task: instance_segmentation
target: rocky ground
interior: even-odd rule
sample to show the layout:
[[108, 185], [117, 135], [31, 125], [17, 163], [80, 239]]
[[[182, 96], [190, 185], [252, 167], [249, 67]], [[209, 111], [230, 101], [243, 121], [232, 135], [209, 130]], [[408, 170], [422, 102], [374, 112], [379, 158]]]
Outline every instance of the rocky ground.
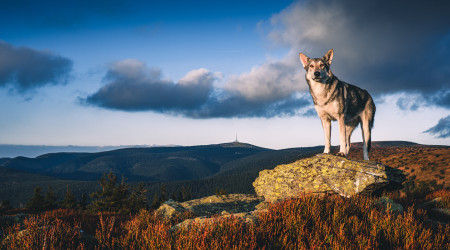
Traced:
[[[275, 202], [289, 198], [293, 198], [304, 193], [328, 194], [334, 193], [348, 198], [359, 193], [367, 194], [387, 188], [401, 187], [400, 183], [405, 181], [405, 172], [379, 163], [357, 160], [351, 160], [330, 155], [317, 155], [310, 158], [306, 158], [290, 164], [279, 165], [273, 170], [265, 170], [260, 172], [260, 176], [255, 180], [254, 185], [256, 192], [259, 196], [246, 194], [215, 195], [199, 199], [182, 202], [178, 202], [170, 200], [161, 205], [154, 213], [169, 219], [189, 213], [189, 218], [174, 226], [171, 230], [177, 230], [181, 228], [186, 228], [193, 224], [204, 224], [219, 218], [238, 217], [250, 223], [255, 223], [257, 213], [266, 212], [270, 202]], [[423, 209], [434, 215], [435, 220], [430, 222], [441, 224], [450, 222], [450, 210], [438, 207], [439, 198], [423, 204], [418, 205], [417, 208]], [[404, 210], [402, 205], [383, 195], [375, 203], [394, 212], [401, 214]]]
[[184, 213], [190, 213], [193, 218], [192, 219], [188, 219], [172, 227], [172, 230], [176, 230], [180, 228], [185, 228], [194, 223], [206, 223], [218, 218], [226, 218], [232, 216], [238, 217], [250, 223], [254, 223], [256, 213], [262, 212], [266, 211], [267, 204], [262, 197], [257, 197], [256, 195], [246, 194], [229, 194], [227, 195], [215, 195], [183, 202], [178, 202], [171, 200], [167, 201], [158, 208], [155, 212], [158, 215], [169, 219], [180, 216]]

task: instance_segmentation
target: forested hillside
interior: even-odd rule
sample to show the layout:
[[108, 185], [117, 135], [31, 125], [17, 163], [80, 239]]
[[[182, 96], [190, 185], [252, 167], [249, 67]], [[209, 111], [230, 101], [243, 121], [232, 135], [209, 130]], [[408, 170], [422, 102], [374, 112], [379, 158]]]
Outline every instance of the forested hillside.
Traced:
[[[111, 172], [133, 186], [142, 181], [146, 188], [149, 201], [156, 196], [161, 197], [163, 191], [166, 198], [175, 198], [181, 194], [183, 190], [188, 190], [192, 198], [204, 197], [218, 192], [235, 193], [254, 193], [252, 183], [258, 175], [259, 171], [266, 169], [271, 169], [278, 165], [287, 163], [322, 152], [323, 146], [274, 150], [258, 147], [248, 144], [235, 142], [222, 144], [186, 147], [132, 148], [122, 149], [97, 153], [60, 153], [48, 154], [33, 158], [18, 157], [4, 161], [0, 166], [0, 200], [7, 200], [15, 207], [22, 205], [33, 195], [34, 188], [40, 186], [44, 194], [50, 187], [61, 200], [69, 186], [78, 199], [83, 195], [87, 196], [99, 187], [98, 181], [103, 174]], [[434, 181], [438, 184], [447, 187], [450, 183], [448, 168], [450, 161], [448, 154], [449, 146], [429, 146], [406, 142], [374, 142], [371, 154], [371, 159], [405, 171], [410, 174], [409, 178], [425, 181]], [[348, 158], [355, 159], [362, 159], [361, 144], [355, 142]]]

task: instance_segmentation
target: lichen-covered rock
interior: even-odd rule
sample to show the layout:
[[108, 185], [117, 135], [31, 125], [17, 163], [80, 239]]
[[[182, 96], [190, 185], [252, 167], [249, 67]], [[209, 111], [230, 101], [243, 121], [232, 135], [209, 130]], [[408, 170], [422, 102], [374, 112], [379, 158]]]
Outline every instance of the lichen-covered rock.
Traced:
[[400, 187], [405, 178], [403, 172], [378, 163], [366, 161], [355, 161], [336, 156], [324, 154], [320, 154], [310, 158], [305, 158], [292, 163], [278, 166], [272, 170], [264, 170], [259, 173], [259, 177], [254, 181], [253, 185], [257, 194], [264, 197], [266, 201], [273, 202], [292, 197], [297, 197], [304, 193], [320, 194], [329, 193], [336, 193], [345, 197], [350, 197], [358, 193], [371, 193], [386, 187]]
[[229, 213], [234, 213], [249, 212], [254, 210], [256, 205], [260, 203], [263, 200], [255, 195], [245, 194], [230, 194], [228, 195], [215, 195], [193, 200], [182, 202], [181, 205], [195, 214], [199, 216], [212, 216], [221, 213], [225, 211]]
[[186, 211], [186, 207], [185, 209], [181, 204], [181, 203], [171, 200], [164, 202], [155, 212], [156, 215], [162, 217], [169, 219], [177, 216], [182, 214], [182, 213]]
[[173, 232], [184, 229], [185, 230], [189, 229], [189, 227], [194, 226], [203, 226], [207, 225], [211, 226], [218, 222], [222, 220], [233, 219], [237, 219], [248, 224], [252, 224], [257, 223], [257, 215], [259, 211], [254, 211], [250, 212], [234, 213], [232, 214], [226, 213], [216, 217], [197, 217], [193, 219], [188, 219], [171, 227], [169, 231]]
[[169, 219], [179, 215], [185, 212], [190, 212], [195, 215], [201, 217], [208, 217], [219, 214], [224, 213], [232, 214], [249, 212], [255, 210], [255, 206], [263, 200], [255, 195], [247, 194], [230, 194], [228, 195], [215, 195], [183, 202], [178, 202], [170, 200], [162, 204], [155, 212], [158, 216], [163, 216]]
[[213, 223], [218, 220], [232, 217], [240, 219], [247, 223], [253, 223], [256, 219], [255, 213], [258, 213], [256, 206], [262, 202], [262, 198], [249, 194], [231, 194], [227, 195], [215, 195], [183, 202], [167, 201], [160, 206], [155, 212], [157, 215], [165, 217], [167, 219], [173, 218], [185, 212], [189, 212], [197, 218], [187, 219], [171, 228], [171, 231], [175, 231], [181, 229], [185, 229], [194, 224], [198, 225], [202, 225], [206, 223]]

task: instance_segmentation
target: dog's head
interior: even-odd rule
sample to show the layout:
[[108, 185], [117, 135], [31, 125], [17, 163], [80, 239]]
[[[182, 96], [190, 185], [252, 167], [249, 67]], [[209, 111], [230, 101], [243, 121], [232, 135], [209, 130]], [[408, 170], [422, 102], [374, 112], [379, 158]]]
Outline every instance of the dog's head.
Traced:
[[307, 80], [312, 81], [320, 82], [325, 84], [333, 75], [330, 69], [330, 67], [333, 57], [333, 49], [331, 49], [321, 58], [313, 58], [311, 59], [302, 53], [299, 54], [302, 64], [306, 71], [306, 76]]

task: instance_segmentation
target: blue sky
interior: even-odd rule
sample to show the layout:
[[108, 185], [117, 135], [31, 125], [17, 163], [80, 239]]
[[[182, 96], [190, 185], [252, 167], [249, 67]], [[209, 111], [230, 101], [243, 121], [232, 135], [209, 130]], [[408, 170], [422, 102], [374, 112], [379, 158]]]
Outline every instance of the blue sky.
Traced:
[[[82, 1], [7, 1], [1, 1], [0, 19], [0, 144], [55, 145], [78, 145], [89, 146], [158, 144], [198, 145], [232, 141], [237, 133], [240, 141], [271, 148], [281, 148], [323, 145], [323, 134], [320, 121], [314, 113], [298, 54], [302, 52], [311, 57], [322, 57], [331, 47], [336, 51], [331, 69], [340, 79], [369, 90], [378, 106], [372, 140], [405, 140], [428, 144], [450, 144], [450, 62], [450, 19], [446, 12], [450, 7], [447, 1], [329, 1]], [[337, 124], [333, 123], [332, 144], [338, 144]], [[352, 141], [361, 141], [360, 131], [354, 133]]]

